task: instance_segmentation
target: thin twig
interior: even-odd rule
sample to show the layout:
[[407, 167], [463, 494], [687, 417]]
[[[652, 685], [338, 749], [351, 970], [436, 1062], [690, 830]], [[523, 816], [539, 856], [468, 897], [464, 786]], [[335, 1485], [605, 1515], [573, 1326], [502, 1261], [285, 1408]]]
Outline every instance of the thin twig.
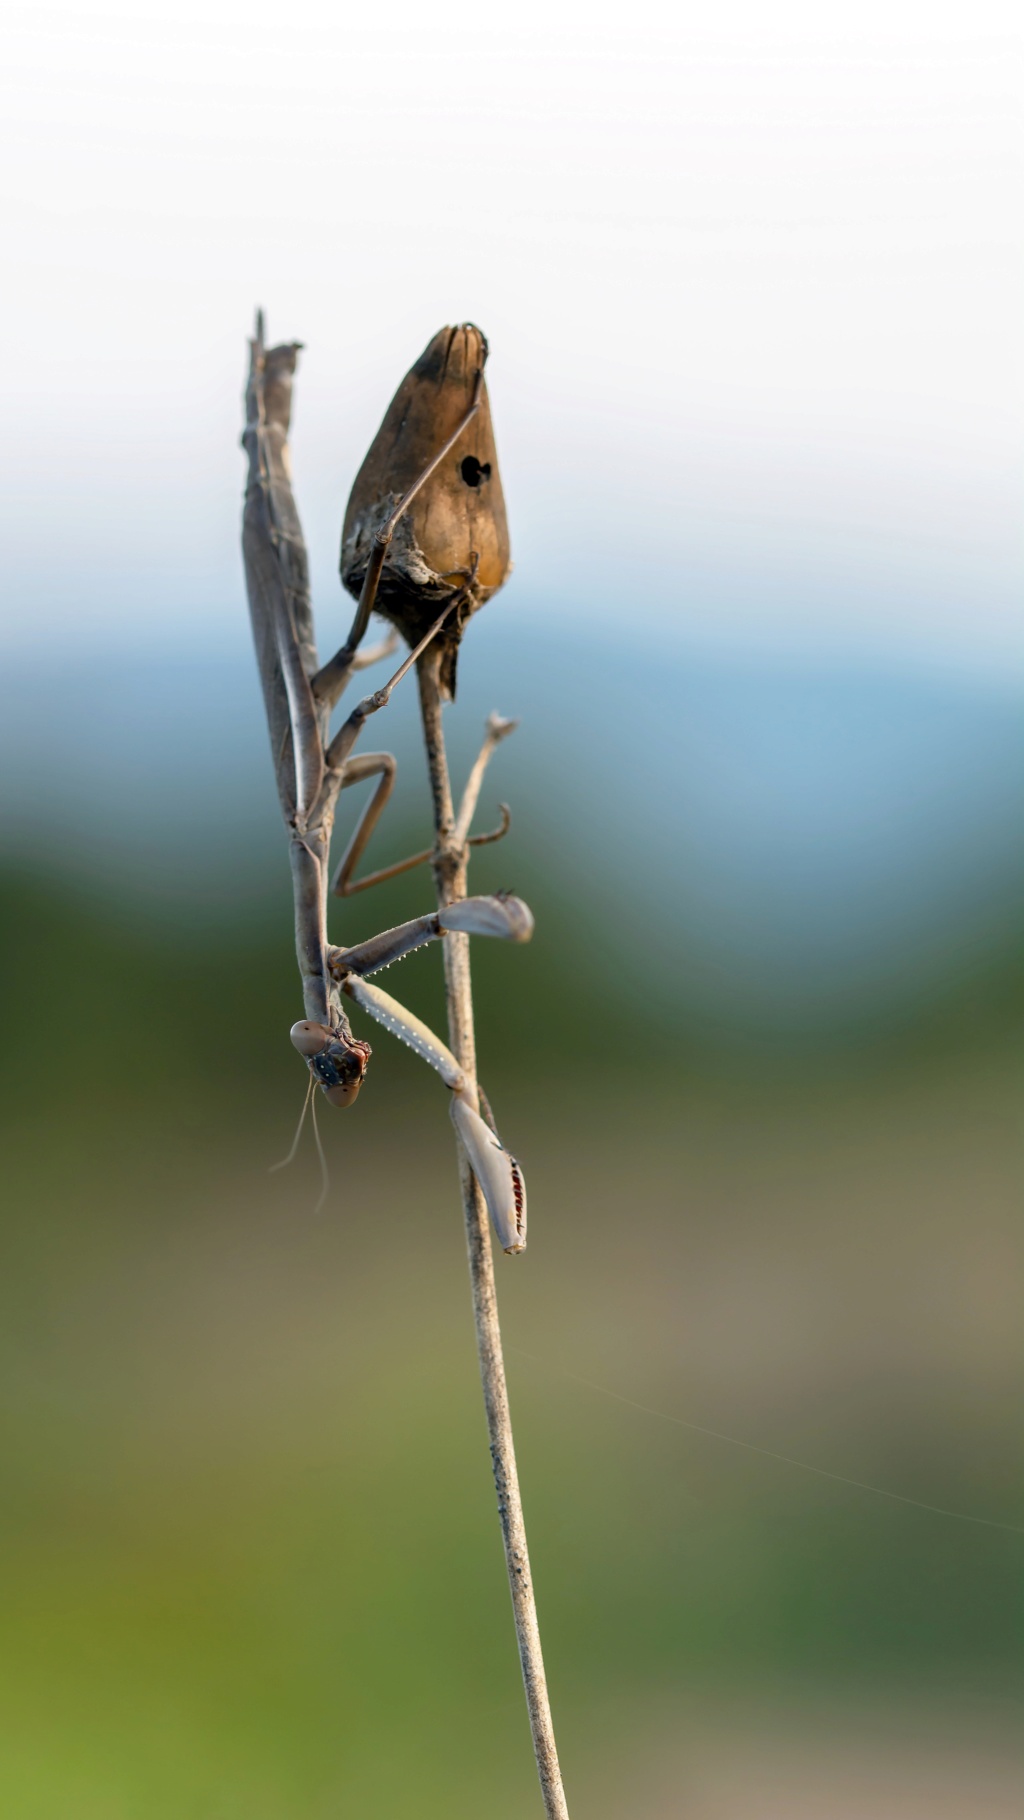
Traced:
[[[516, 1465], [497, 1306], [490, 1232], [484, 1199], [460, 1146], [459, 1164], [477, 1344], [498, 1506], [530, 1724], [547, 1820], [568, 1820], [550, 1709]], [[456, 821], [443, 737], [439, 675], [441, 655], [434, 645], [423, 654], [418, 665], [421, 710], [437, 837], [433, 868], [439, 908], [466, 897], [468, 854], [465, 839], [456, 840]], [[450, 1045], [467, 1078], [466, 1100], [477, 1110], [475, 1038], [468, 935], [450, 932], [443, 942]]]

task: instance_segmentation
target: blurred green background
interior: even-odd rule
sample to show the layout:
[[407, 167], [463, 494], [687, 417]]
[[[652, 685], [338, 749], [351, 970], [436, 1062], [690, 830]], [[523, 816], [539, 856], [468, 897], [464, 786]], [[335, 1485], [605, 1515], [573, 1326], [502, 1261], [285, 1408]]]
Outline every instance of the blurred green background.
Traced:
[[[492, 765], [479, 820], [511, 801], [513, 833], [473, 861], [478, 891], [511, 884], [534, 904], [538, 934], [528, 950], [474, 947], [482, 1077], [530, 1187], [530, 1250], [498, 1265], [513, 1411], [555, 1715], [572, 1811], [597, 1817], [1010, 1815], [1020, 1801], [1009, 1720], [1019, 1666], [1022, 1536], [870, 1493], [674, 1424], [689, 1422], [940, 1508], [1012, 1525], [1024, 1521], [1015, 1425], [1019, 1359], [1019, 870], [1006, 859], [1018, 792], [1016, 702], [956, 681], [723, 665], [670, 646], [625, 655], [613, 641], [542, 638], [509, 598], [471, 627], [450, 728], [456, 773], [464, 770], [490, 706], [525, 718]], [[3, 1108], [8, 1179], [3, 1282], [3, 1812], [40, 1820], [528, 1815], [538, 1808], [487, 1456], [446, 1097], [433, 1075], [376, 1029], [370, 1079], [354, 1112], [322, 1116], [333, 1187], [322, 1214], [310, 1134], [289, 1172], [267, 1174], [289, 1145], [305, 1079], [285, 1035], [298, 1010], [288, 878], [252, 664], [242, 625], [230, 647], [178, 664], [130, 654], [84, 661], [54, 744], [44, 667], [26, 659], [9, 674], [2, 721], [19, 810], [5, 822]], [[374, 864], [421, 844], [426, 812], [410, 690], [386, 728], [403, 761], [397, 809], [374, 843]], [[334, 930], [353, 939], [427, 907], [430, 880], [415, 873], [341, 909]], [[424, 950], [387, 984], [440, 1024], [440, 955]]]
[[[539, 1812], [481, 1409], [450, 1122], [441, 1083], [380, 1030], [359, 1106], [322, 1119], [333, 1184], [322, 1213], [311, 1133], [283, 1174], [306, 1079], [286, 1035], [299, 1010], [288, 872], [249, 637], [238, 543], [245, 338], [262, 304], [270, 338], [302, 341], [292, 447], [322, 651], [348, 631], [336, 557], [346, 494], [398, 380], [442, 323], [481, 323], [517, 572], [469, 630], [448, 728], [456, 778], [464, 777], [490, 709], [523, 718], [488, 774], [478, 826], [511, 803], [511, 836], [473, 859], [475, 889], [517, 888], [537, 912], [532, 946], [475, 945], [481, 1076], [529, 1185], [530, 1250], [497, 1270], [518, 1451], [557, 1731], [573, 1820], [1020, 1820], [1018, 1736], [1024, 1500], [1020, 1469], [1020, 932], [1024, 907], [1019, 16], [1008, 0], [719, 1], [714, 7], [589, 0], [324, 6], [321, 0], [13, 0], [0, 55], [0, 240], [6, 332], [0, 444], [0, 867], [3, 1163], [0, 1820], [534, 1820]], [[425, 845], [428, 803], [409, 684], [363, 741], [398, 752], [399, 790], [366, 862], [380, 865]], [[333, 934], [353, 941], [430, 904], [418, 873], [337, 909]], [[419, 953], [387, 982], [432, 1022], [441, 1021], [440, 954]]]

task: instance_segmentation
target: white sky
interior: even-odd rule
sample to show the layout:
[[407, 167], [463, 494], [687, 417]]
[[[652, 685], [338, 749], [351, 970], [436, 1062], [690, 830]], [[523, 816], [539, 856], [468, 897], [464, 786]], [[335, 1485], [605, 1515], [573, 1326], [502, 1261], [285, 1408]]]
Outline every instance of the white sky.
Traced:
[[6, 644], [151, 635], [162, 643], [234, 623], [242, 583], [237, 553], [240, 393], [252, 306], [264, 303], [272, 336], [304, 339], [294, 455], [327, 643], [343, 622], [335, 553], [346, 488], [395, 384], [437, 326], [471, 317], [492, 339], [491, 387], [514, 536], [517, 607], [624, 624], [634, 636], [668, 621], [686, 636], [741, 645], [1021, 671], [1021, 88], [1016, 6], [720, 0], [713, 7], [563, 4], [266, 6], [261, 0], [87, 5], [33, 3], [10, 10], [0, 65], [0, 179], [5, 337], [3, 473]]

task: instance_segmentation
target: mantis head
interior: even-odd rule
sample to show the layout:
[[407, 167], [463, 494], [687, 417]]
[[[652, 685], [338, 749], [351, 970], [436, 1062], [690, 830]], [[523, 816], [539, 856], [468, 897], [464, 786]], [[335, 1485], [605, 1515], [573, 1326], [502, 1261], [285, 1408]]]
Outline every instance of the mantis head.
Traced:
[[371, 1051], [369, 1043], [338, 1033], [333, 1033], [324, 1025], [304, 1019], [293, 1025], [289, 1034], [293, 1045], [306, 1060], [311, 1075], [332, 1105], [347, 1108], [357, 1097], [364, 1078]]

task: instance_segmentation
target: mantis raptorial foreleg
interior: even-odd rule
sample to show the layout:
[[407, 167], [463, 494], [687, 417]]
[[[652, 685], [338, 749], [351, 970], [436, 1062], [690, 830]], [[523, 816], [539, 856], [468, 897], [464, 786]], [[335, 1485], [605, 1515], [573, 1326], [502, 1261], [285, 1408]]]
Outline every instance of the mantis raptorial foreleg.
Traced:
[[528, 905], [509, 893], [463, 899], [454, 904], [411, 920], [348, 948], [331, 947], [328, 951], [328, 967], [333, 979], [342, 983], [349, 974], [364, 978], [389, 966], [430, 941], [453, 931], [521, 942], [528, 941], [533, 933], [534, 921]]
[[[526, 1197], [522, 1173], [514, 1157], [502, 1147], [496, 1133], [468, 1103], [469, 1080], [447, 1045], [415, 1014], [365, 976], [389, 966], [430, 941], [452, 933], [485, 935], [518, 942], [529, 941], [534, 926], [531, 912], [522, 900], [511, 896], [472, 897], [407, 922], [348, 949], [328, 949], [328, 971], [336, 988], [413, 1051], [439, 1074], [453, 1096], [452, 1117], [483, 1192], [500, 1242], [507, 1253], [522, 1251], [526, 1242]], [[292, 1041], [307, 1061], [311, 1074], [334, 1104], [349, 1104], [362, 1081], [349, 1054], [354, 1040], [338, 1007], [330, 1023], [310, 1018], [292, 1027]], [[341, 1026], [346, 1026], [347, 1042], [338, 1040]]]
[[[347, 997], [416, 1053], [437, 1072], [453, 1094], [452, 1116], [472, 1167], [480, 1183], [496, 1232], [506, 1252], [524, 1250], [526, 1241], [526, 1197], [522, 1174], [516, 1161], [468, 1101], [469, 1080], [449, 1048], [421, 1019], [367, 978], [429, 942], [452, 933], [484, 935], [520, 942], [529, 940], [534, 927], [532, 914], [523, 901], [511, 895], [469, 898], [407, 922], [348, 949], [331, 948], [328, 952], [328, 971]], [[323, 1086], [321, 1057], [326, 1033], [310, 1022], [294, 1027], [293, 1041], [308, 1058], [310, 1067]]]
[[438, 1073], [450, 1089], [460, 1092], [464, 1090], [466, 1082], [465, 1074], [448, 1048], [423, 1021], [380, 987], [356, 975], [349, 975], [342, 982], [342, 989], [350, 999], [394, 1036], [411, 1048]]
[[[450, 1049], [418, 1017], [377, 986], [355, 974], [345, 976], [341, 988], [349, 998], [420, 1056], [438, 1073], [452, 1092], [451, 1113], [471, 1166], [479, 1182], [500, 1243], [508, 1254], [526, 1249], [526, 1195], [522, 1173], [515, 1158], [501, 1144], [493, 1125], [488, 1125], [467, 1101], [472, 1086]], [[335, 1009], [331, 1028], [313, 1019], [294, 1025], [291, 1034], [295, 1047], [305, 1058], [314, 1081], [334, 1105], [349, 1105], [358, 1093], [370, 1047], [354, 1039], [344, 1014]]]
[[502, 1145], [496, 1131], [468, 1103], [469, 1082], [451, 1051], [422, 1021], [382, 989], [353, 973], [343, 980], [342, 991], [436, 1070], [452, 1093], [451, 1116], [484, 1197], [500, 1243], [509, 1255], [526, 1248], [527, 1216], [525, 1184], [518, 1162]]

